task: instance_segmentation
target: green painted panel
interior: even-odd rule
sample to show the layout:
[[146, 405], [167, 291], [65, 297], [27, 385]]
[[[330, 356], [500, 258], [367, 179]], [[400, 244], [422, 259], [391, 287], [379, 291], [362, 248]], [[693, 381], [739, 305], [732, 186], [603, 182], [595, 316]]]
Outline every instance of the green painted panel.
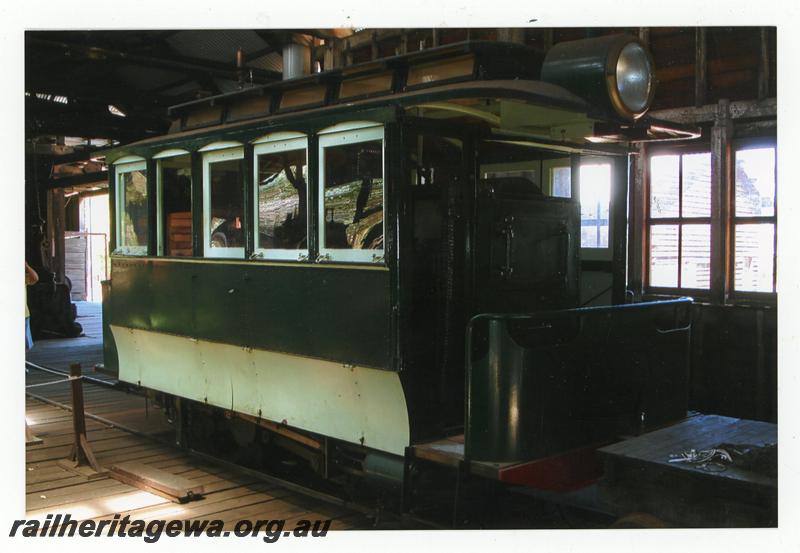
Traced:
[[169, 266], [163, 263], [150, 262], [150, 292], [152, 299], [151, 303], [150, 328], [156, 331], [176, 333], [176, 329], [184, 329], [183, 333], [190, 335], [194, 334], [193, 315], [193, 310], [185, 308], [192, 305], [193, 295], [192, 283], [194, 271], [182, 271], [178, 272], [169, 270]]
[[357, 268], [269, 265], [257, 263], [189, 262], [113, 258], [112, 263], [113, 293], [111, 297], [112, 324], [144, 330], [152, 330], [220, 342], [379, 368], [394, 369], [390, 328], [390, 293], [389, 272]]
[[110, 299], [111, 309], [111, 323], [115, 324], [122, 317], [131, 328], [151, 329], [151, 295], [150, 276], [151, 264], [145, 259], [128, 258], [123, 260], [116, 260], [112, 258], [112, 291]]

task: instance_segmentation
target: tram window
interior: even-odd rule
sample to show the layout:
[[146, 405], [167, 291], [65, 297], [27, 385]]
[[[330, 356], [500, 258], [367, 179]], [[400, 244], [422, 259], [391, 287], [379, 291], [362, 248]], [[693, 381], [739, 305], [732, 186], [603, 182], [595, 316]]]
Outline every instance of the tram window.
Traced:
[[605, 249], [609, 248], [609, 216], [610, 204], [611, 170], [610, 163], [587, 163], [581, 165], [580, 174], [581, 222], [581, 248]]
[[243, 151], [240, 147], [235, 149], [209, 153], [204, 156], [204, 230], [205, 256], [210, 257], [226, 257], [230, 258], [243, 257], [244, 249], [243, 217], [244, 213], [244, 189], [242, 165]]
[[147, 254], [148, 232], [148, 209], [147, 174], [145, 162], [121, 165], [117, 167], [117, 225], [117, 253], [143, 255]]
[[[605, 250], [609, 248], [609, 221], [611, 178], [611, 164], [596, 158], [588, 158], [581, 163], [580, 172], [581, 232], [581, 249], [586, 250]], [[551, 196], [571, 198], [571, 172], [569, 156], [561, 159], [545, 162], [546, 171], [548, 175], [548, 183], [546, 187]], [[584, 250], [584, 254], [591, 253]]]
[[308, 174], [306, 138], [297, 139], [261, 144], [255, 147], [256, 192], [255, 210], [256, 230], [255, 243], [256, 251], [264, 257], [274, 259], [300, 259], [308, 255], [308, 243], [307, 184]]
[[382, 261], [384, 240], [383, 128], [372, 128], [320, 136], [321, 159], [320, 168], [321, 178], [319, 210], [320, 214], [320, 254], [333, 260], [346, 261]]
[[544, 150], [540, 148], [521, 144], [511, 144], [498, 141], [488, 140], [481, 143], [479, 152], [480, 166], [480, 175], [482, 179], [490, 179], [496, 183], [503, 183], [507, 186], [523, 186], [527, 180], [529, 191], [547, 196], [570, 197], [569, 175], [565, 180], [561, 169], [565, 168], [568, 174], [570, 165], [569, 156], [558, 152]]
[[158, 159], [158, 188], [159, 254], [169, 256], [192, 256], [192, 239], [191, 156], [187, 154]]
[[462, 156], [463, 144], [461, 140], [442, 136], [420, 135], [413, 137], [408, 149], [408, 156], [410, 167], [410, 185], [424, 188], [435, 187], [441, 187], [452, 181], [457, 180], [462, 170]]

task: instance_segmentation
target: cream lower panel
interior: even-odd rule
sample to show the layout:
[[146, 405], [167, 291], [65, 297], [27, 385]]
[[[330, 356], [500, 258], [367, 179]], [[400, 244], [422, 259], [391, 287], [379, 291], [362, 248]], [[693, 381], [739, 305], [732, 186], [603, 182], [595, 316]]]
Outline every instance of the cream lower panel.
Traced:
[[119, 356], [119, 379], [124, 381], [242, 413], [256, 416], [354, 443], [362, 443], [368, 447], [401, 455], [409, 444], [409, 426], [406, 402], [398, 373], [356, 366], [351, 368], [338, 363], [148, 331], [111, 325]]

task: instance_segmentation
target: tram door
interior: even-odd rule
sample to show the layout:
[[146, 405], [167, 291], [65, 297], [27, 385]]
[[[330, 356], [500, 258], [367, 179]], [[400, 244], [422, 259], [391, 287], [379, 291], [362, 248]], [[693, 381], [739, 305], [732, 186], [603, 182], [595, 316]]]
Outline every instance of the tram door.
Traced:
[[466, 172], [465, 141], [457, 136], [446, 136], [432, 131], [407, 134], [405, 146], [406, 164], [408, 169], [406, 203], [411, 229], [404, 262], [411, 285], [410, 302], [406, 331], [408, 335], [407, 362], [419, 366], [414, 372], [423, 380], [416, 389], [425, 389], [427, 396], [419, 412], [444, 415], [441, 419], [428, 421], [428, 425], [445, 430], [463, 423], [464, 369], [464, 330], [469, 311], [470, 299], [466, 293], [468, 268], [465, 243], [469, 220], [467, 210], [473, 180]]
[[473, 247], [474, 263], [474, 305], [476, 312], [524, 312], [575, 307], [578, 300], [578, 285], [580, 234], [580, 212], [578, 203], [559, 195], [551, 176], [558, 173], [551, 170], [566, 162], [569, 171], [569, 158], [563, 154], [490, 140], [482, 140], [478, 145], [476, 203]]

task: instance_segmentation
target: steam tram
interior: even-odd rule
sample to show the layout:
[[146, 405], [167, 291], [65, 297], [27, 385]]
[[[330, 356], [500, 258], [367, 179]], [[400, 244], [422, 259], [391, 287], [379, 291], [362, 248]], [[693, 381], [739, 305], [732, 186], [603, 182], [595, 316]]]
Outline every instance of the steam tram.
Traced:
[[557, 44], [545, 58], [514, 44], [469, 42], [430, 49], [206, 98], [171, 108], [170, 133], [116, 148], [108, 153], [112, 222], [111, 277], [104, 290], [105, 365], [122, 380], [160, 393], [174, 402], [185, 440], [200, 439], [215, 411], [258, 426], [278, 445], [304, 459], [325, 477], [346, 470], [407, 484], [411, 458], [454, 463], [499, 480], [551, 488], [566, 478], [535, 467], [569, 462], [571, 453], [685, 417], [687, 407], [689, 300], [624, 305], [624, 271], [615, 271], [614, 296], [619, 306], [581, 308], [581, 230], [579, 169], [582, 159], [604, 159], [611, 167], [612, 202], [608, 225], [615, 267], [624, 266], [630, 141], [687, 138], [691, 131], [667, 127], [646, 117], [655, 86], [651, 57], [635, 38], [620, 35]]

